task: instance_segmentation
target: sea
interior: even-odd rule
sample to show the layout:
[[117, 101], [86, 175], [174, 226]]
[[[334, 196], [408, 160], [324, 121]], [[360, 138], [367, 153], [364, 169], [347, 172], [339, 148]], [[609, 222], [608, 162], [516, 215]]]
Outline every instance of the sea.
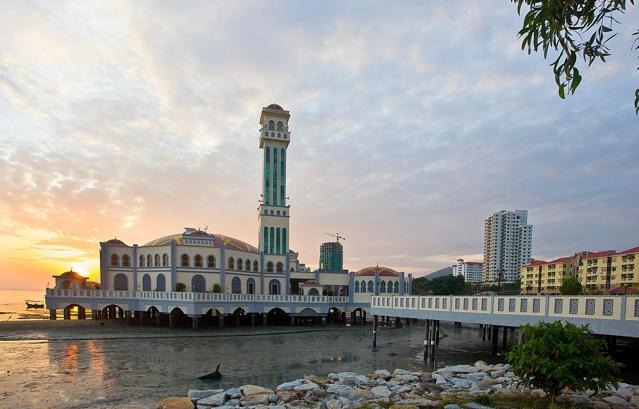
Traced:
[[28, 300], [40, 303], [44, 303], [45, 290], [0, 290], [0, 321], [33, 320], [49, 319], [48, 310], [44, 309], [27, 309], [25, 301]]

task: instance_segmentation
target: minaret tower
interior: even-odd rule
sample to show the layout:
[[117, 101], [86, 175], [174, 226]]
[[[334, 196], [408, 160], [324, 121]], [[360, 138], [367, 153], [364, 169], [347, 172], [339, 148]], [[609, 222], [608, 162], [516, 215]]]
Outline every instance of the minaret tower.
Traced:
[[272, 104], [262, 109], [260, 120], [260, 131], [259, 146], [264, 152], [262, 191], [259, 209], [259, 251], [264, 253], [266, 261], [271, 260], [275, 264], [279, 261], [288, 266], [289, 227], [290, 207], [287, 203], [286, 190], [286, 168], [287, 150], [290, 140], [290, 134], [288, 124], [290, 113], [277, 104]]

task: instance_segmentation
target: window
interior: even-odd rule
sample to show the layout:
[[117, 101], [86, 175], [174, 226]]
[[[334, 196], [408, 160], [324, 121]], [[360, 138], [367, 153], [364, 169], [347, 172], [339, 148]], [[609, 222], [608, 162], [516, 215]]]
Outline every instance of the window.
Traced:
[[114, 254], [112, 255], [111, 256], [111, 266], [119, 266], [119, 260], [118, 255]]
[[264, 204], [269, 206], [270, 200], [270, 148], [268, 145], [265, 149], [265, 162], [264, 160], [265, 166], [264, 175], [265, 179], [264, 184], [265, 189]]
[[228, 269], [233, 270], [235, 269], [235, 262], [233, 257], [230, 257], [228, 260]]
[[237, 270], [240, 270], [240, 272], [243, 268], [243, 260], [240, 258], [238, 258], [237, 263]]
[[383, 280], [382, 282], [381, 280], [379, 288], [380, 289], [380, 293], [386, 293], [386, 284]]
[[205, 280], [203, 276], [198, 274], [198, 275], [193, 276], [191, 282], [191, 286], [192, 292], [204, 292], [206, 288]]
[[367, 293], [368, 292], [373, 293], [374, 291], [374, 284], [372, 280], [371, 279], [368, 283]]
[[128, 281], [127, 276], [121, 273], [119, 273], [114, 276], [114, 290], [121, 290], [125, 291], [128, 290]]
[[258, 272], [259, 268], [258, 266], [258, 262], [256, 261], [254, 261], [253, 264], [253, 270], [254, 272]]
[[240, 294], [241, 292], [241, 281], [239, 277], [233, 277], [231, 285], [233, 294]]
[[181, 257], [181, 266], [184, 267], [189, 267], [190, 263], [189, 257], [187, 254], [183, 254]]
[[159, 254], [155, 254], [154, 259], [154, 265], [155, 267], [159, 267], [160, 265], [160, 256]]
[[126, 267], [130, 266], [130, 260], [128, 255], [123, 255], [122, 260], [122, 265]]
[[255, 282], [253, 278], [249, 278], [247, 281], [247, 293], [250, 294], [255, 294]]
[[202, 256], [200, 255], [196, 255], [194, 259], [195, 268], [196, 267], [203, 267], [203, 263]]
[[146, 261], [147, 267], [152, 267], [152, 257], [151, 255], [147, 255], [147, 257]]
[[271, 119], [268, 123], [268, 129], [271, 130], [275, 130], [275, 122], [272, 120]]
[[279, 273], [283, 273], [283, 264], [280, 262], [278, 262], [276, 266], [276, 272]]
[[278, 121], [277, 124], [277, 131], [283, 131], [283, 125], [282, 121]]
[[354, 286], [354, 291], [355, 293], [359, 293], [359, 282], [355, 281]]
[[162, 257], [162, 265], [163, 267], [167, 267], [168, 265], [168, 256], [165, 252]]
[[270, 261], [268, 262], [267, 263], [267, 269], [266, 269], [268, 273], [273, 273], [274, 269], [274, 266], [272, 262]]
[[274, 279], [269, 282], [269, 294], [274, 295], [279, 295], [280, 293], [280, 285], [279, 281]]
[[394, 285], [394, 291], [395, 293], [399, 293], [400, 292], [399, 289], [399, 282], [395, 282]]
[[360, 283], [360, 292], [365, 293], [366, 293], [366, 285], [365, 281], [362, 280]]
[[215, 257], [211, 255], [210, 254], [207, 258], [207, 267], [211, 268], [215, 268], [216, 266], [216, 264]]
[[144, 267], [144, 257], [145, 256], [141, 255], [139, 257], [139, 267]]
[[248, 260], [245, 260], [245, 268], [243, 268], [247, 271], [251, 271], [251, 265], [250, 260], [246, 259]]
[[165, 277], [163, 274], [159, 274], [156, 279], [156, 290], [158, 291], [162, 291], [162, 292], [166, 291], [166, 282]]
[[145, 291], [151, 291], [151, 278], [149, 274], [144, 274], [143, 278], [142, 279], [142, 290]]

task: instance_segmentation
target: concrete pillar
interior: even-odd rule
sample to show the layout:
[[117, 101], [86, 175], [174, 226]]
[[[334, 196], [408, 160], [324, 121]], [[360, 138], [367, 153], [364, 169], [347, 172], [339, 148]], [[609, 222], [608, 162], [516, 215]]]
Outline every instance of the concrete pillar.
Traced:
[[64, 320], [69, 320], [71, 319], [70, 314], [70, 308], [65, 308], [63, 311], [63, 316]]
[[235, 315], [235, 319], [234, 322], [235, 326], [240, 326], [240, 314], [236, 314], [238, 315]]
[[132, 325], [133, 324], [132, 317], [132, 312], [130, 311], [126, 311], [124, 312], [125, 316], [125, 320], [128, 325]]
[[507, 347], [507, 341], [508, 327], [503, 326], [502, 343], [502, 350], [505, 351], [506, 351]]
[[57, 313], [55, 309], [50, 309], [49, 311], [50, 315], [49, 313], [50, 320], [56, 320], [57, 318], [56, 313]]
[[218, 328], [220, 329], [224, 328], [224, 315], [222, 314], [221, 313], [218, 317]]
[[430, 329], [431, 321], [427, 319], [426, 321], [425, 319], [424, 335], [424, 339], [423, 343], [424, 347], [424, 353], [423, 358], [425, 362], [428, 359], [429, 351]]
[[325, 326], [327, 323], [327, 317], [322, 316], [321, 318], [320, 316], [320, 324], [321, 326]]
[[161, 318], [162, 314], [159, 312], [155, 312], [155, 324], [158, 326], [162, 325], [161, 324]]
[[440, 327], [440, 322], [438, 319], [436, 322], [435, 340], [435, 344], [438, 345], [439, 345], [440, 335], [439, 337]]
[[290, 317], [290, 324], [291, 326], [295, 326], [295, 318], [292, 314]]
[[78, 307], [78, 319], [85, 320], [86, 318], [86, 309], [83, 307]]
[[268, 322], [267, 318], [267, 313], [263, 313], [261, 314], [262, 316], [262, 324], [263, 326], [267, 326]]
[[200, 328], [200, 322], [201, 316], [197, 315], [195, 315], [191, 317], [192, 319], [192, 329], [196, 330]]
[[137, 310], [136, 315], [138, 315], [139, 325], [143, 325], [142, 326], [146, 324], [147, 316], [147, 312], [145, 311], [138, 311]]
[[365, 326], [366, 324], [366, 312], [363, 310], [361, 310], [362, 320], [362, 326]]
[[345, 326], [346, 324], [346, 312], [342, 312], [341, 317], [342, 317], [342, 321], [344, 324]]
[[405, 320], [406, 326], [410, 326], [410, 318], [406, 318]]
[[495, 325], [491, 325], [491, 334], [492, 348], [491, 353], [496, 356], [498, 349], [498, 333], [499, 327]]
[[256, 319], [256, 315], [255, 313], [251, 313], [250, 316], [250, 325], [251, 327], [255, 327]]
[[377, 339], [378, 320], [378, 316], [374, 314], [373, 319], [373, 349], [376, 349]]
[[171, 313], [170, 312], [168, 316], [169, 318], [169, 328], [171, 329], [175, 328], [176, 324], [176, 319], [175, 314]]
[[522, 334], [522, 330], [520, 326], [517, 330], [517, 343], [520, 344], [522, 343], [523, 339]]

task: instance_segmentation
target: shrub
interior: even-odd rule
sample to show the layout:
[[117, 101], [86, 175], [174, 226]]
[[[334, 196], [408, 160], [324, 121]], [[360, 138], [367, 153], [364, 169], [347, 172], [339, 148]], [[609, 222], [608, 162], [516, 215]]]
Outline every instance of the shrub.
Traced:
[[212, 292], [215, 293], [221, 293], [221, 288], [220, 284], [216, 283], [212, 286]]
[[603, 341], [594, 337], [590, 329], [586, 326], [577, 326], [569, 323], [563, 324], [560, 320], [553, 323], [541, 322], [534, 326], [524, 325], [522, 334], [524, 342], [513, 347], [511, 351], [507, 353], [507, 360], [512, 366], [512, 370], [519, 378], [518, 384], [532, 388], [540, 388], [555, 398], [565, 388], [569, 388], [575, 391], [591, 389], [595, 391], [610, 387], [617, 387], [619, 380], [618, 375], [621, 364], [616, 363], [611, 357], [603, 355], [601, 351], [604, 346]]
[[580, 295], [582, 292], [582, 286], [578, 279], [573, 276], [569, 276], [563, 280], [562, 284], [560, 288], [561, 295]]
[[186, 285], [183, 283], [178, 282], [177, 284], [176, 282], [176, 292], [186, 292]]

